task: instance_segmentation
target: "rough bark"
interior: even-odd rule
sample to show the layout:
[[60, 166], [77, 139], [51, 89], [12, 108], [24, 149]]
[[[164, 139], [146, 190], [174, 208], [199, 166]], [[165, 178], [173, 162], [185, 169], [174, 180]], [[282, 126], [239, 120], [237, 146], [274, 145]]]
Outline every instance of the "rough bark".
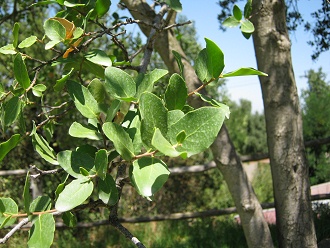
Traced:
[[253, 34], [253, 38], [257, 61], [258, 69], [269, 74], [269, 77], [260, 77], [266, 121], [267, 138], [273, 181], [276, 211], [276, 215], [280, 247], [317, 247], [310, 198], [310, 188], [308, 174], [308, 165], [305, 154], [302, 131], [302, 122], [298, 96], [292, 64], [291, 55], [291, 46], [286, 25], [286, 8], [284, 0], [265, 1], [259, 0], [253, 0], [253, 22], [255, 26], [255, 31]]
[[[273, 247], [272, 241], [268, 226], [263, 216], [262, 209], [259, 203], [243, 168], [241, 162], [229, 137], [226, 127], [223, 126], [216, 140], [211, 148], [217, 165], [223, 175], [233, 198], [239, 214], [246, 238], [249, 247]], [[179, 69], [172, 53], [173, 49], [185, 57], [184, 52], [172, 32], [169, 30], [160, 33], [155, 41], [155, 48], [162, 58], [171, 73], [178, 72]], [[139, 1], [131, 0], [121, 0], [127, 6], [134, 19], [142, 20], [151, 24], [156, 15], [153, 9], [143, 0]], [[201, 83], [198, 79], [192, 66], [185, 60], [183, 60], [184, 66], [184, 75], [189, 91], [196, 89]], [[141, 31], [148, 37], [150, 30], [150, 26], [140, 24]], [[191, 100], [190, 104], [197, 107], [202, 105], [201, 101], [196, 98]]]

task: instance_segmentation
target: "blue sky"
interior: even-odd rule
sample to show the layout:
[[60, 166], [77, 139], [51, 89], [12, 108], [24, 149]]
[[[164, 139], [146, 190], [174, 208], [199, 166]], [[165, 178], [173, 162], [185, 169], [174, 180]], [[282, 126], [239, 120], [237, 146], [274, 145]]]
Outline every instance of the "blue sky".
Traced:
[[[226, 33], [219, 30], [219, 23], [217, 19], [220, 9], [217, 0], [181, 0], [183, 8], [181, 14], [186, 16], [189, 20], [194, 21], [200, 44], [205, 47], [204, 37], [211, 39], [221, 48], [225, 55], [225, 71], [227, 72], [238, 69], [240, 67], [252, 67], [256, 68], [256, 63], [252, 39], [246, 40], [241, 34], [238, 28], [227, 29]], [[311, 34], [304, 31], [304, 27], [300, 26], [297, 31], [291, 34], [292, 50], [292, 58], [299, 96], [302, 89], [306, 87], [306, 79], [301, 77], [310, 69], [316, 70], [321, 66], [324, 72], [328, 75], [327, 79], [330, 80], [330, 52], [323, 53], [316, 62], [311, 60], [313, 48], [308, 45], [307, 41], [313, 38]], [[258, 78], [253, 75], [248, 77], [240, 77], [228, 79], [227, 84], [227, 90], [232, 99], [236, 101], [242, 98], [247, 99], [251, 101], [253, 111], [263, 112], [263, 108], [262, 97]], [[310, 13], [316, 10], [321, 4], [321, 0], [298, 0], [298, 7], [304, 19], [311, 20]], [[243, 0], [239, 6], [243, 9], [244, 5]], [[114, 5], [118, 1], [112, 1]]]

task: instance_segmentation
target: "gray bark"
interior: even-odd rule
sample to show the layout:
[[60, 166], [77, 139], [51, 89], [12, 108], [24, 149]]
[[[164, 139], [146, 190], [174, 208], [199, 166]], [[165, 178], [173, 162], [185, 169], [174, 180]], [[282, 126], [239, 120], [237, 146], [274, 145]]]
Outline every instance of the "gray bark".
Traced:
[[253, 0], [253, 22], [255, 26], [255, 31], [253, 34], [253, 38], [257, 61], [258, 69], [269, 74], [269, 77], [260, 77], [266, 120], [267, 138], [273, 181], [276, 211], [277, 226], [279, 233], [279, 241], [280, 247], [317, 247], [311, 206], [310, 201], [310, 189], [308, 173], [308, 165], [305, 154], [302, 131], [302, 122], [298, 96], [292, 64], [291, 55], [291, 46], [286, 25], [286, 8], [284, 0], [267, 1], [257, 0]]
[[[239, 213], [246, 238], [249, 247], [273, 247], [273, 244], [268, 226], [263, 216], [263, 212], [250, 183], [242, 166], [241, 162], [229, 137], [226, 127], [224, 125], [211, 148], [217, 165], [224, 177]], [[184, 52], [172, 32], [169, 30], [160, 33], [155, 41], [155, 48], [162, 58], [171, 73], [178, 72], [179, 68], [171, 51], [174, 50], [181, 54], [185, 58]], [[131, 0], [121, 0], [127, 6], [132, 16], [137, 20], [142, 20], [151, 24], [155, 18], [156, 14], [152, 8], [143, 0], [139, 1]], [[201, 83], [197, 77], [193, 68], [187, 61], [183, 59], [184, 66], [184, 75], [189, 91], [195, 90]], [[140, 28], [144, 34], [148, 37], [150, 30], [150, 26], [139, 24]], [[202, 102], [198, 99], [190, 99], [190, 104], [196, 107], [201, 106]]]

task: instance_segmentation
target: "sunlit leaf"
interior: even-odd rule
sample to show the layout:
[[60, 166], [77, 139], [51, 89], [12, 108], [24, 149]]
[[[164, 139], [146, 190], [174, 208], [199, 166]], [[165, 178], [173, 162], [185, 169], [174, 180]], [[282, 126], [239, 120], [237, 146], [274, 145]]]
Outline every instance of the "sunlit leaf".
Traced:
[[105, 66], [112, 66], [112, 62], [110, 58], [104, 51], [96, 49], [93, 49], [84, 55], [85, 58], [93, 63]]
[[31, 36], [29, 37], [24, 39], [18, 46], [18, 48], [26, 48], [31, 46], [37, 41], [37, 37], [35, 36]]
[[[31, 212], [29, 213], [40, 212], [41, 212], [52, 209], [51, 208], [51, 198], [47, 196], [39, 196], [33, 200], [30, 205], [29, 211]], [[34, 216], [29, 216], [29, 220], [31, 221], [35, 221], [37, 217], [36, 215], [32, 215]]]
[[73, 136], [71, 137], [83, 138], [87, 138], [93, 140], [100, 140], [102, 139], [102, 135], [100, 134], [96, 128], [91, 125], [84, 125], [77, 122], [73, 122], [69, 129], [69, 135]]
[[184, 76], [184, 66], [182, 62], [182, 56], [177, 52], [173, 50], [172, 49], [172, 54], [173, 54], [177, 62], [179, 68], [180, 74], [183, 78]]
[[18, 213], [18, 207], [16, 203], [13, 199], [9, 198], [0, 198], [0, 224], [1, 228], [4, 227], [12, 225], [16, 220], [16, 218], [11, 218], [6, 215], [13, 215]]
[[2, 47], [0, 47], [0, 53], [5, 54], [15, 54], [17, 53], [14, 46], [12, 45], [14, 44], [9, 44], [7, 45], [6, 45]]
[[45, 248], [50, 247], [53, 242], [55, 229], [55, 222], [54, 218], [52, 214], [47, 213], [47, 214], [38, 215], [33, 225], [29, 231], [29, 238], [28, 243], [27, 243], [29, 247], [43, 247]]
[[74, 70], [74, 68], [70, 68], [72, 69], [66, 74], [63, 74], [61, 78], [61, 79], [56, 80], [56, 84], [54, 86], [54, 90], [56, 91], [60, 91], [64, 88], [65, 84], [70, 76], [71, 76]]
[[60, 41], [64, 41], [66, 38], [66, 30], [65, 28], [58, 20], [54, 19], [49, 19], [45, 21], [44, 26], [45, 33], [48, 37], [50, 40], [60, 42]]
[[99, 18], [105, 15], [108, 11], [110, 7], [111, 3], [111, 1], [109, 0], [96, 0], [95, 7], [96, 8], [94, 8], [97, 14], [98, 19]]
[[40, 156], [48, 162], [55, 165], [58, 165], [58, 161], [56, 159], [56, 155], [53, 149], [44, 138], [35, 132], [33, 132], [32, 135], [32, 143], [35, 150]]
[[222, 51], [212, 40], [205, 38], [206, 43], [207, 59], [207, 63], [209, 71], [213, 78], [218, 78], [223, 70], [224, 66], [224, 55]]
[[231, 16], [227, 18], [223, 21], [222, 26], [223, 24], [223, 26], [231, 28], [236, 27], [240, 24], [240, 21], [235, 18], [234, 16]]
[[241, 68], [237, 70], [223, 74], [224, 79], [225, 78], [227, 77], [242, 76], [256, 75], [261, 76], [269, 76], [266, 73], [259, 71], [253, 68], [247, 67], [249, 68]]
[[252, 22], [246, 19], [242, 21], [241, 22], [241, 31], [245, 33], [253, 33], [255, 29], [254, 30], [254, 26]]

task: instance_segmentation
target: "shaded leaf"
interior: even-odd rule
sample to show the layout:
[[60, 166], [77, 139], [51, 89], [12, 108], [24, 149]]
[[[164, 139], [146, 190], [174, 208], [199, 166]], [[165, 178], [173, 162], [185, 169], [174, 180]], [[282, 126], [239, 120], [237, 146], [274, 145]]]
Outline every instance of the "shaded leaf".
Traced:
[[66, 28], [57, 20], [53, 18], [45, 21], [44, 26], [45, 33], [51, 41], [55, 41], [57, 42], [64, 41], [66, 38]]
[[172, 52], [175, 58], [179, 68], [180, 74], [183, 78], [184, 76], [184, 66], [182, 62], [182, 56], [177, 52], [173, 50], [172, 51]]
[[244, 7], [244, 16], [246, 19], [250, 18], [250, 16], [252, 12], [252, 0], [247, 0], [247, 1]]
[[4, 142], [0, 143], [0, 161], [4, 160], [3, 159], [7, 154], [9, 152], [14, 148], [15, 148], [20, 141], [20, 134], [14, 134], [14, 135], [10, 137], [10, 139]]
[[90, 73], [91, 73], [100, 78], [103, 79], [105, 78], [105, 72], [104, 68], [100, 65], [93, 63], [87, 60], [84, 60], [83, 65], [83, 69]]
[[0, 228], [12, 225], [16, 220], [16, 218], [12, 218], [7, 216], [8, 215], [13, 215], [18, 213], [18, 207], [16, 203], [13, 199], [9, 198], [0, 198]]
[[56, 84], [54, 86], [54, 90], [56, 91], [60, 91], [64, 88], [65, 84], [70, 76], [71, 76], [74, 70], [74, 68], [71, 68], [69, 72], [67, 74], [63, 74], [61, 78], [61, 79], [56, 80]]
[[13, 45], [16, 49], [18, 43], [18, 39], [19, 31], [20, 24], [16, 22], [14, 25], [13, 30]]
[[75, 227], [77, 223], [77, 219], [75, 215], [73, 213], [69, 212], [64, 212], [66, 213], [63, 213], [62, 217], [64, 224], [68, 226], [69, 227]]
[[22, 88], [27, 89], [30, 85], [31, 81], [30, 80], [26, 66], [20, 53], [19, 53], [15, 56], [14, 63], [14, 76], [16, 80], [22, 87]]
[[102, 179], [98, 181], [98, 189], [99, 199], [100, 199], [106, 204], [111, 206], [117, 203], [119, 198], [118, 190], [117, 190], [115, 181], [114, 180], [110, 174], [106, 174], [106, 176], [102, 181]]
[[91, 93], [97, 102], [100, 103], [104, 102], [104, 101], [106, 94], [105, 87], [104, 85], [99, 79], [95, 78], [89, 83], [88, 88], [88, 89]]
[[3, 123], [5, 127], [9, 126], [16, 121], [20, 114], [22, 109], [22, 101], [16, 96], [13, 97], [5, 103], [4, 108], [4, 110]]
[[[41, 212], [52, 209], [51, 208], [51, 201], [50, 197], [46, 196], [38, 196], [37, 198], [32, 201], [29, 208], [30, 212], [30, 213], [37, 212]], [[33, 215], [29, 216], [29, 218], [30, 221], [34, 221], [38, 218], [37, 217], [36, 215]]]
[[177, 12], [181, 12], [182, 10], [182, 5], [180, 1], [181, 0], [165, 0], [164, 2], [169, 5], [169, 7]]
[[55, 221], [53, 215], [48, 213], [46, 214], [38, 215], [34, 224], [31, 228], [29, 232], [29, 236], [28, 245], [30, 247], [43, 247], [45, 248], [50, 247], [53, 242], [55, 229]]
[[30, 189], [30, 174], [28, 170], [26, 177], [24, 186], [23, 191], [23, 197], [24, 205], [24, 209], [27, 214], [30, 214], [30, 210], [29, 212], [31, 200]]
[[40, 156], [48, 162], [55, 165], [58, 165], [58, 161], [56, 159], [56, 155], [52, 147], [50, 147], [48, 143], [43, 137], [34, 132], [31, 133], [32, 139], [32, 143], [35, 150]]
[[183, 78], [179, 75], [175, 73], [171, 76], [171, 77], [165, 93], [165, 97], [166, 107], [170, 110], [178, 109], [181, 110], [185, 104], [188, 96], [188, 92], [187, 88], [186, 83]]
[[108, 158], [107, 151], [104, 149], [100, 149], [96, 154], [94, 162], [96, 173], [96, 175], [100, 177], [103, 180], [105, 180], [106, 175], [108, 166]]
[[117, 113], [119, 110], [121, 102], [120, 100], [115, 99], [115, 100], [111, 102], [110, 108], [108, 109], [106, 118], [106, 122], [112, 122], [112, 121], [115, 117]]
[[209, 71], [213, 78], [218, 78], [223, 70], [224, 66], [224, 55], [222, 51], [212, 40], [205, 38], [206, 43], [207, 59], [207, 63]]
[[38, 97], [42, 97], [43, 94], [42, 93], [48, 88], [44, 85], [42, 84], [38, 84], [34, 86], [33, 85], [32, 90], [33, 94]]

